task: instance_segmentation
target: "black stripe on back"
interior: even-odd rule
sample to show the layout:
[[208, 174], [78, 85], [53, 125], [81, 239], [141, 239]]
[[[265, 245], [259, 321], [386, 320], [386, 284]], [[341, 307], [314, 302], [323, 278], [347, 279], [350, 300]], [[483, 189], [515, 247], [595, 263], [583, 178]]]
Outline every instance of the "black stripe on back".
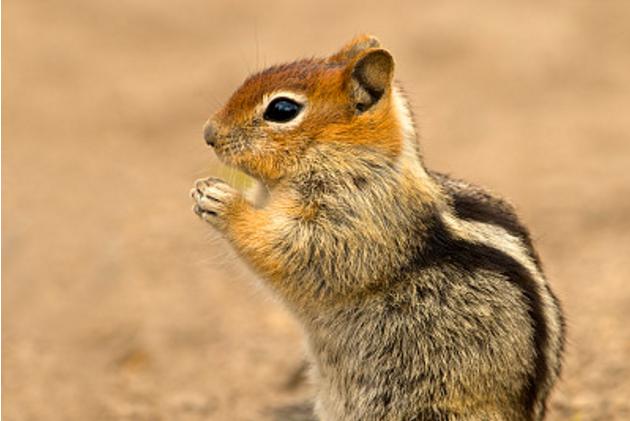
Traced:
[[496, 197], [479, 187], [468, 184], [437, 172], [430, 172], [431, 176], [444, 190], [450, 200], [457, 217], [466, 220], [495, 225], [504, 229], [509, 233], [521, 239], [524, 244], [529, 255], [542, 273], [539, 257], [534, 249], [529, 231], [520, 221], [512, 205], [500, 198]]
[[447, 265], [463, 272], [469, 273], [481, 270], [486, 270], [502, 274], [507, 281], [518, 287], [527, 303], [529, 315], [534, 333], [535, 358], [534, 365], [535, 372], [531, 373], [528, 386], [523, 392], [523, 403], [529, 412], [533, 411], [535, 403], [541, 398], [539, 387], [545, 383], [549, 369], [545, 354], [548, 340], [548, 328], [544, 317], [542, 300], [539, 293], [539, 288], [531, 274], [523, 265], [506, 253], [496, 248], [482, 244], [474, 243], [453, 237], [440, 218], [436, 216], [431, 229], [424, 241], [416, 261], [418, 266], [413, 268], [421, 271], [423, 268]]

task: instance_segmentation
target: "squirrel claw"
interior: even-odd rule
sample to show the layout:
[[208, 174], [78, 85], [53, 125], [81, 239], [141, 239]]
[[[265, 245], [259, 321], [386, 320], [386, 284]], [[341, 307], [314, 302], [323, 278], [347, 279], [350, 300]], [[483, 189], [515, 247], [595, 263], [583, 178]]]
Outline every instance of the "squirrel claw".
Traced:
[[196, 204], [193, 207], [193, 211], [204, 220], [209, 223], [218, 228], [225, 228], [227, 215], [228, 215], [232, 204], [237, 196], [238, 192], [221, 179], [212, 177], [206, 179], [198, 180], [195, 185], [195, 188], [191, 190], [191, 195]]

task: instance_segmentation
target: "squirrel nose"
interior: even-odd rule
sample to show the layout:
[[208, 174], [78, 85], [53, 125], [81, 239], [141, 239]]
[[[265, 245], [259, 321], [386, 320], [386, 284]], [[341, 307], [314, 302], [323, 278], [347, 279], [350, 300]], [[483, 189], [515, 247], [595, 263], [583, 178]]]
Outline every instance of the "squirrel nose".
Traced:
[[203, 131], [205, 142], [209, 145], [213, 147], [215, 146], [217, 138], [217, 132], [211, 122], [207, 122], [204, 126]]

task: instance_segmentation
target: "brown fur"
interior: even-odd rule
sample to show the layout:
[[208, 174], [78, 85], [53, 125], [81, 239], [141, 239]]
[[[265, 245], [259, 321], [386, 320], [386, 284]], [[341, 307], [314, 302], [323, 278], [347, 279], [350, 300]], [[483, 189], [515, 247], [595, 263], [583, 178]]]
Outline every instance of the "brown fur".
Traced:
[[[200, 180], [193, 191], [197, 214], [222, 231], [304, 326], [317, 390], [315, 412], [320, 420], [539, 420], [544, 416], [545, 401], [559, 371], [564, 329], [560, 309], [544, 278], [527, 229], [519, 222], [510, 204], [478, 188], [426, 170], [422, 164], [407, 103], [393, 82], [394, 60], [374, 37], [364, 36], [354, 40], [328, 59], [312, 59], [276, 66], [250, 77], [206, 126], [205, 137], [222, 160], [257, 178], [267, 192], [260, 203], [254, 203], [219, 179]], [[297, 117], [283, 123], [264, 120], [263, 113], [270, 100], [279, 96], [289, 98], [303, 106]]]

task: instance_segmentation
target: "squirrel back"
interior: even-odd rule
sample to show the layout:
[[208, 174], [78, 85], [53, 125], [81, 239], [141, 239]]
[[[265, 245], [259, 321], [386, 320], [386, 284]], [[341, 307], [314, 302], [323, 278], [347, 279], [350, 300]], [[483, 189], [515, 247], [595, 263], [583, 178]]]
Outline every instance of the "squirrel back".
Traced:
[[256, 203], [217, 178], [198, 181], [193, 193], [198, 215], [221, 231], [304, 326], [316, 391], [315, 412], [321, 420], [541, 420], [544, 414], [546, 400], [559, 372], [565, 332], [559, 304], [548, 286], [528, 232], [507, 202], [481, 189], [426, 169], [421, 159], [412, 114], [400, 87], [394, 81], [394, 59], [374, 37], [365, 36], [355, 39], [329, 58], [303, 60], [270, 68], [248, 78], [227, 103], [205, 126], [204, 136], [221, 160], [257, 178], [263, 192]]

